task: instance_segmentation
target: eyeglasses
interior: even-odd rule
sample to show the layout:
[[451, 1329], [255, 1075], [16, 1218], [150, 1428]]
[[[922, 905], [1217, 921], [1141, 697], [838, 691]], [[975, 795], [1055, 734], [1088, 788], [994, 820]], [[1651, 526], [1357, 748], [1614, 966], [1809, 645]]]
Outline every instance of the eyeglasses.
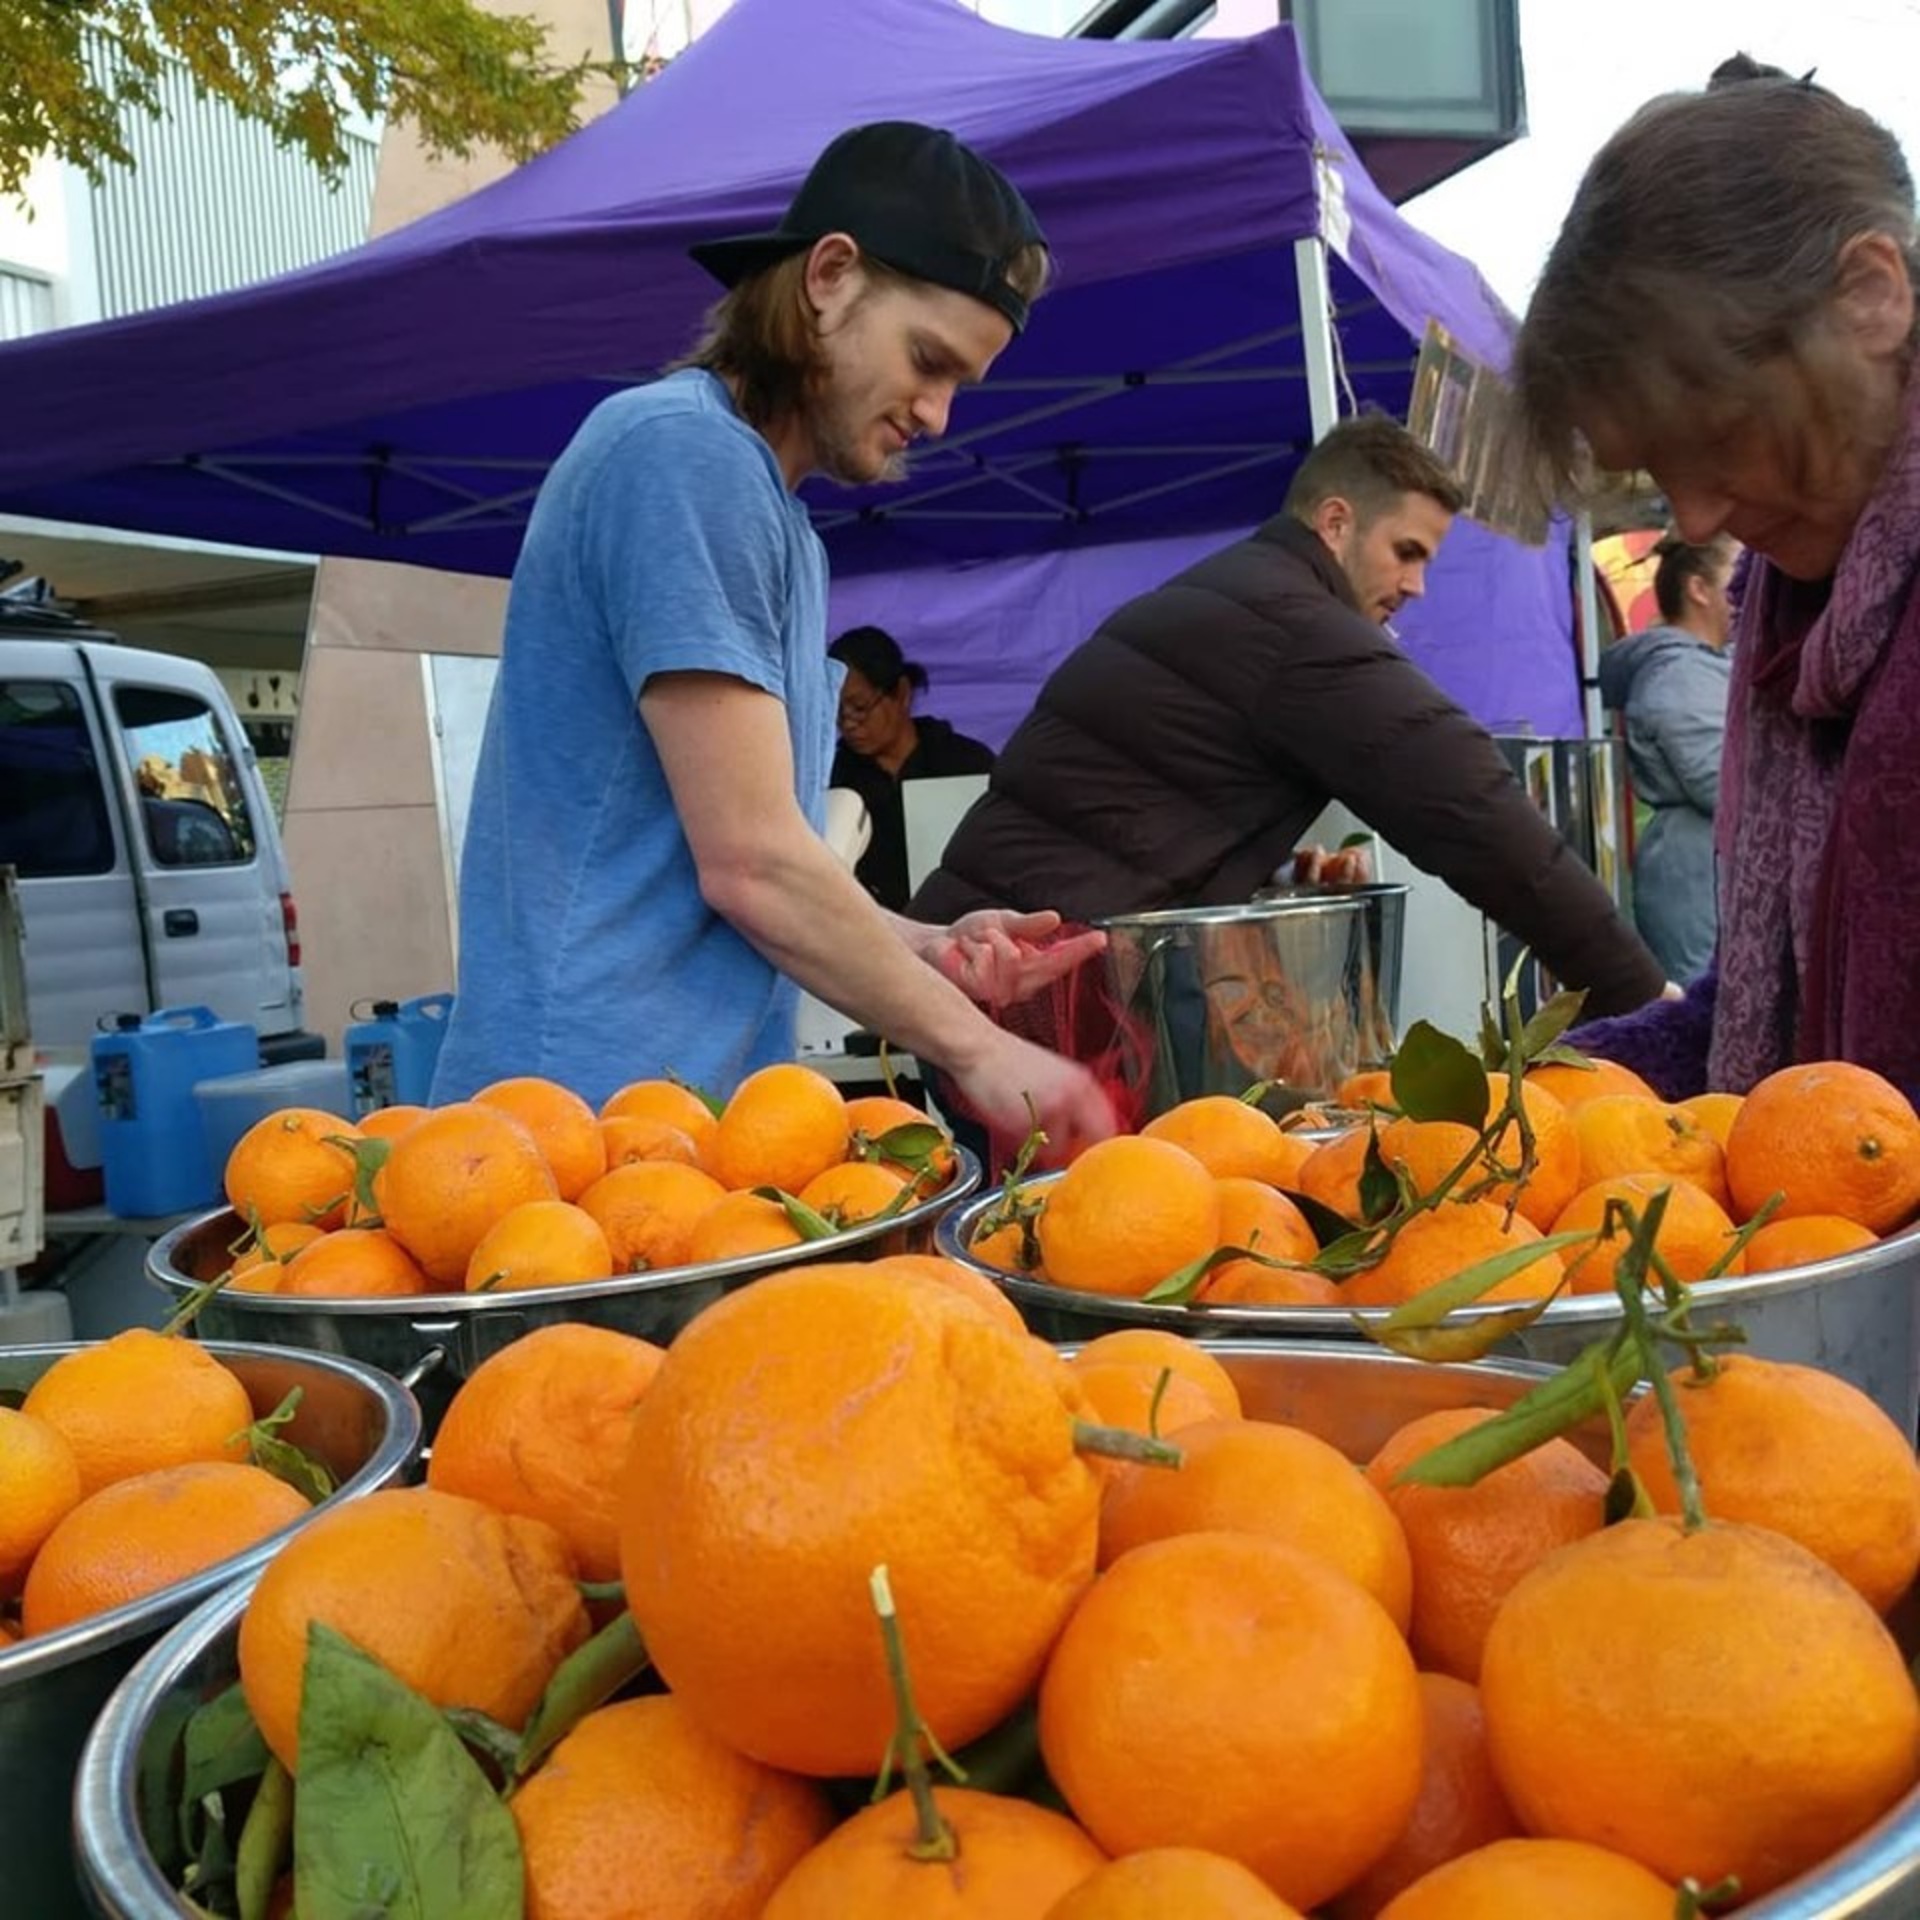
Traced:
[[860, 727], [884, 702], [884, 696], [877, 696], [863, 703], [845, 700], [840, 703], [837, 716], [838, 726], [843, 729]]

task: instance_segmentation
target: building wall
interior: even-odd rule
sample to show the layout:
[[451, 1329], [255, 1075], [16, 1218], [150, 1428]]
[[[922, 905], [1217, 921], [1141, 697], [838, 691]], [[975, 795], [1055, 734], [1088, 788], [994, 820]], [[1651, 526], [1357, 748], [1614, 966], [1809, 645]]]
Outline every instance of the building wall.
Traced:
[[[330, 559], [319, 564], [307, 639], [285, 821], [285, 838], [301, 915], [308, 1022], [336, 1047], [355, 1001], [442, 991], [454, 985], [456, 953], [450, 854], [438, 790], [428, 682], [433, 655], [498, 654], [507, 583], [381, 563]], [[462, 162], [429, 160], [407, 129], [391, 127], [383, 141], [373, 195], [372, 232], [383, 233], [463, 196], [510, 170], [497, 154]], [[482, 0], [491, 10], [534, 14], [552, 24], [557, 58], [608, 57], [610, 29], [606, 0]], [[614, 103], [609, 87], [586, 103], [589, 117]]]

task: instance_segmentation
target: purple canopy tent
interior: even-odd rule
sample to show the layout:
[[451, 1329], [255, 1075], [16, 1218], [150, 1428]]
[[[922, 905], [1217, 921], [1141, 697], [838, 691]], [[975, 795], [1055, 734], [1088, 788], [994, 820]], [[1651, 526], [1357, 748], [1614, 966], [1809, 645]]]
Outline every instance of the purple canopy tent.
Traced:
[[[1040, 38], [988, 25], [951, 0], [742, 0], [659, 77], [551, 153], [460, 202], [317, 267], [206, 300], [0, 347], [0, 512], [498, 575], [511, 569], [540, 477], [588, 408], [617, 386], [651, 378], [681, 350], [713, 289], [684, 255], [691, 240], [770, 224], [818, 149], [847, 124], [914, 117], [949, 126], [1001, 164], [1031, 197], [1060, 260], [1058, 288], [902, 488], [810, 495], [841, 581], [912, 596], [942, 668], [968, 654], [976, 567], [995, 561], [1085, 576], [1056, 623], [1029, 599], [1024, 640], [996, 663], [1028, 686], [1087, 630], [1080, 615], [1160, 576], [1140, 570], [1162, 541], [1214, 545], [1272, 512], [1292, 466], [1337, 405], [1335, 358], [1352, 399], [1404, 410], [1417, 340], [1431, 315], [1483, 360], [1504, 358], [1504, 316], [1472, 267], [1409, 227], [1371, 184], [1307, 79], [1289, 28], [1238, 40], [1117, 43]], [[1490, 537], [1455, 539], [1437, 582], [1457, 571], [1463, 604], [1444, 620], [1439, 591], [1409, 644], [1485, 717], [1560, 731], [1577, 711], [1564, 547], [1534, 553]]]

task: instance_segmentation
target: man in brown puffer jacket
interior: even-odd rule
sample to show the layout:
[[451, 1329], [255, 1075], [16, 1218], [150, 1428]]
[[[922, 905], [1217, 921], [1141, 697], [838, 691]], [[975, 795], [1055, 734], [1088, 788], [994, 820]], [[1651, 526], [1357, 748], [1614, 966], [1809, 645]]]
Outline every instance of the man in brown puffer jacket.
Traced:
[[1588, 1014], [1624, 1012], [1661, 994], [1665, 975], [1602, 886], [1519, 787], [1494, 740], [1406, 657], [1383, 626], [1424, 585], [1424, 575], [1464, 498], [1449, 470], [1397, 422], [1372, 412], [1337, 425], [1297, 469], [1281, 512], [1256, 531], [1118, 610], [1053, 672], [909, 910], [915, 918], [943, 923], [976, 906], [1054, 907], [1070, 920], [1244, 901], [1270, 880], [1328, 801], [1340, 800], [1397, 848], [1527, 944], [1563, 984], [1588, 989]]

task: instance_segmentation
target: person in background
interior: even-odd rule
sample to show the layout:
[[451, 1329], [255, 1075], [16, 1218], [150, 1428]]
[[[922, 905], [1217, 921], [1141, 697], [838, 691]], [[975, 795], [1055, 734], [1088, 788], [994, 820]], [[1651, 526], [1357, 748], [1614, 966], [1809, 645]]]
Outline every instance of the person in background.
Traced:
[[1738, 606], [1716, 829], [1719, 866], [1717, 962], [1678, 1003], [1577, 1030], [1577, 1044], [1634, 1067], [1671, 1099], [1711, 1088], [1739, 1092], [1796, 1059], [1845, 1058], [1920, 1093], [1920, 759], [1912, 744], [1920, 697], [1920, 381], [1916, 381], [1916, 192], [1906, 159], [1889, 131], [1826, 89], [1747, 62], [1702, 93], [1665, 96], [1647, 104], [1602, 148], [1583, 179], [1521, 325], [1511, 374], [1523, 440], [1515, 449], [1563, 499], [1582, 492], [1591, 469], [1651, 473], [1689, 543], [1734, 537], [1755, 555]]
[[1653, 812], [1636, 845], [1633, 869], [1635, 922], [1672, 981], [1687, 982], [1706, 969], [1714, 953], [1717, 925], [1713, 839], [1731, 662], [1726, 650], [1733, 620], [1728, 590], [1738, 548], [1723, 536], [1695, 546], [1671, 534], [1658, 545], [1654, 589], [1660, 622], [1606, 650], [1598, 673], [1605, 704], [1623, 715], [1634, 792]]
[[838, 703], [839, 741], [829, 785], [857, 792], [867, 809], [873, 835], [855, 870], [857, 879], [883, 907], [904, 913], [910, 896], [902, 782], [912, 779], [987, 773], [993, 765], [993, 750], [939, 718], [914, 714], [914, 693], [928, 688], [926, 668], [904, 657], [896, 640], [881, 627], [868, 625], [849, 629], [829, 647], [829, 655], [847, 668]]
[[1055, 905], [1071, 920], [1246, 901], [1292, 861], [1299, 837], [1330, 800], [1342, 801], [1393, 845], [1528, 944], [1563, 983], [1587, 989], [1595, 1009], [1622, 1012], [1661, 993], [1666, 976], [1602, 887], [1519, 786], [1494, 740], [1412, 663], [1385, 625], [1415, 595], [1464, 498], [1455, 477], [1410, 432], [1381, 413], [1363, 413], [1336, 426], [1299, 464], [1279, 513], [1252, 534], [1118, 610], [1056, 669], [996, 762], [988, 791], [963, 820], [912, 909], [937, 918], [995, 903]]
[[800, 988], [949, 1073], [974, 1104], [1010, 1127], [1024, 1125], [1029, 1097], [1059, 1155], [1112, 1131], [1111, 1105], [1085, 1069], [1014, 1037], [973, 1003], [1021, 998], [1097, 947], [1097, 938], [1034, 952], [1058, 916], [971, 916], [939, 929], [886, 916], [821, 839], [841, 669], [826, 658], [826, 554], [796, 491], [809, 473], [860, 486], [895, 476], [911, 442], [943, 433], [956, 390], [983, 377], [1025, 320], [1049, 273], [1045, 236], [1013, 184], [947, 132], [886, 121], [844, 133], [821, 154], [775, 230], [702, 243], [693, 254], [728, 290], [684, 367], [601, 402], [551, 469], [536, 501], [511, 587], [502, 657], [474, 785], [460, 888], [461, 970], [432, 1097], [445, 1102], [505, 1074], [545, 1074], [597, 1103], [626, 1079], [669, 1072], [723, 1094], [753, 1069], [794, 1056]]

